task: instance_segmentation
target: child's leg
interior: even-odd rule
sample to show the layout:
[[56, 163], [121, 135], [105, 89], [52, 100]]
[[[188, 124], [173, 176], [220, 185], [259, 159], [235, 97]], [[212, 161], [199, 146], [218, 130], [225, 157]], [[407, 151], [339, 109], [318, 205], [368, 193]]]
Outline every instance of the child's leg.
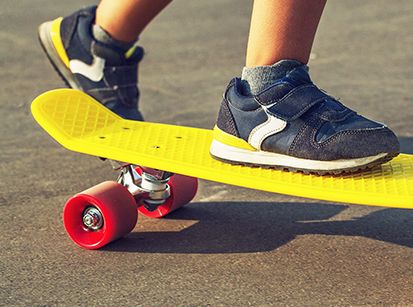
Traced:
[[131, 42], [135, 41], [143, 30], [156, 15], [173, 0], [124, 0], [120, 1], [108, 0], [102, 0], [99, 5], [96, 12], [96, 23], [100, 26], [114, 38], [121, 41]]
[[326, 0], [255, 0], [252, 17], [246, 64], [242, 73], [242, 80], [235, 78], [230, 82], [224, 94], [210, 151], [213, 157], [232, 163], [251, 165], [261, 165], [321, 174], [351, 172], [375, 166], [391, 159], [399, 153], [399, 143], [393, 132], [384, 125], [367, 119], [357, 114], [314, 85], [308, 73], [307, 63], [316, 31]]
[[316, 31], [326, 0], [262, 0], [254, 1], [254, 2], [247, 53], [246, 66], [250, 67], [266, 65], [270, 65], [284, 59], [293, 59], [305, 64], [308, 62], [309, 56]]
[[136, 120], [142, 120], [142, 116], [138, 110], [139, 91], [137, 87], [137, 67], [143, 56], [143, 49], [135, 45], [136, 40], [143, 29], [171, 0], [103, 0], [98, 7], [94, 6], [83, 8], [68, 16], [43, 23], [39, 28], [39, 35], [40, 41], [49, 59], [67, 84], [71, 87], [84, 91], [113, 111], [124, 118]]

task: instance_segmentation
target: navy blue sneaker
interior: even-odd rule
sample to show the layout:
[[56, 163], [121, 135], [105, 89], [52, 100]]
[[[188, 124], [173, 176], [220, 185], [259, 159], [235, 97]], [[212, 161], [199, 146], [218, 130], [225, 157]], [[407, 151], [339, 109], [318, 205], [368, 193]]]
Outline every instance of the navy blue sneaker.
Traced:
[[65, 18], [60, 18], [41, 24], [39, 28], [39, 40], [51, 63], [68, 86], [85, 92], [125, 119], [142, 120], [142, 116], [138, 110], [139, 91], [137, 87], [137, 65], [143, 57], [143, 49], [135, 45], [127, 51], [112, 45], [102, 43], [94, 38], [92, 31], [92, 27], [95, 17], [96, 6], [82, 9]]
[[372, 167], [388, 161], [399, 154], [400, 148], [398, 140], [394, 133], [383, 124], [364, 118], [315, 86], [310, 79], [307, 66], [301, 65], [290, 71], [282, 78], [256, 95], [248, 96], [242, 94], [242, 84], [240, 79], [232, 79], [225, 92], [214, 131], [214, 139], [211, 145], [210, 152], [213, 157], [229, 163], [267, 167], [320, 174], [337, 174], [357, 171]]

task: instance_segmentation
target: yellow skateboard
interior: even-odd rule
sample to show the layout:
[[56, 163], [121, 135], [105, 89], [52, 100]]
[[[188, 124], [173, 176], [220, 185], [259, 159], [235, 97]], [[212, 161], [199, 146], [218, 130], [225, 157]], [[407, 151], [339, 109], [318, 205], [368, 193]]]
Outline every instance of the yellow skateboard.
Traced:
[[67, 202], [64, 211], [64, 222], [67, 232], [76, 243], [83, 247], [91, 249], [98, 248], [124, 235], [133, 229], [137, 221], [136, 207], [145, 215], [153, 217], [161, 217], [191, 201], [196, 192], [198, 178], [260, 190], [316, 199], [365, 205], [413, 209], [413, 155], [402, 154], [386, 164], [361, 173], [339, 176], [330, 176], [308, 175], [283, 171], [225, 164], [210, 157], [209, 148], [213, 135], [212, 130], [145, 122], [139, 122], [126, 120], [113, 113], [89, 96], [80, 91], [69, 89], [59, 89], [44, 93], [33, 101], [31, 109], [36, 120], [55, 140], [68, 149], [82, 153], [113, 160], [128, 162], [119, 164], [120, 174], [117, 182], [106, 182], [76, 195]]

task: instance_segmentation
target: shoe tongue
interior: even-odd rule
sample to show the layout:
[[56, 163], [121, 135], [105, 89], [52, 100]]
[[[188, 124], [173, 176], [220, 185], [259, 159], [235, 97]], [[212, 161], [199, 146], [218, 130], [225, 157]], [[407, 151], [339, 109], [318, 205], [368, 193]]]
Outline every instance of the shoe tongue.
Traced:
[[105, 59], [107, 64], [111, 66], [115, 66], [128, 65], [139, 62], [143, 56], [143, 49], [140, 47], [135, 45], [131, 48], [125, 52], [125, 51], [118, 48], [115, 48], [109, 45], [101, 43], [97, 41], [93, 41], [91, 48], [92, 51], [95, 55]]

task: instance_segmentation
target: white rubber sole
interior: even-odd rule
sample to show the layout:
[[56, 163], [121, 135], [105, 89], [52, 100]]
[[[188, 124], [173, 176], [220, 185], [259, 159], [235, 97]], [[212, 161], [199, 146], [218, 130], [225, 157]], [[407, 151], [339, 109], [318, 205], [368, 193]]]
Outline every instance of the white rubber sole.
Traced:
[[256, 165], [292, 168], [301, 170], [316, 171], [330, 171], [350, 169], [364, 166], [385, 157], [388, 153], [381, 153], [377, 155], [368, 157], [345, 160], [324, 161], [304, 159], [289, 156], [280, 154], [262, 151], [253, 151], [230, 146], [215, 140], [213, 140], [210, 149], [210, 154], [219, 159], [236, 162]]

